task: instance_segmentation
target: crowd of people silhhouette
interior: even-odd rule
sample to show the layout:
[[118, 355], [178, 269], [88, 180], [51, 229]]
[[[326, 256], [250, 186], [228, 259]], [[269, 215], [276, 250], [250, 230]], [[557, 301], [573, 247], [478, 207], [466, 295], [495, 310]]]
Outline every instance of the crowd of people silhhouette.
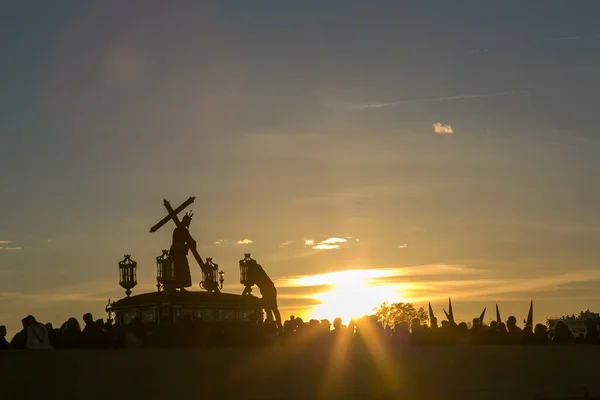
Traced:
[[[243, 296], [250, 295], [254, 284], [259, 288], [267, 318], [251, 313], [245, 321], [204, 321], [189, 314], [178, 317], [175, 322], [155, 323], [143, 322], [139, 317], [120, 325], [113, 325], [112, 319], [94, 319], [91, 313], [83, 315], [83, 329], [77, 318], [70, 318], [57, 329], [50, 323], [41, 323], [30, 315], [22, 320], [22, 328], [8, 343], [5, 326], [0, 326], [0, 349], [74, 349], [182, 347], [297, 345], [342, 343], [351, 344], [368, 344], [374, 341], [383, 342], [390, 346], [456, 345], [495, 345], [600, 344], [600, 317], [585, 319], [586, 333], [573, 334], [568, 325], [559, 320], [551, 329], [542, 324], [533, 324], [533, 302], [522, 329], [513, 315], [503, 322], [496, 307], [496, 321], [484, 324], [485, 308], [481, 315], [468, 322], [455, 323], [451, 302], [445, 319], [439, 325], [430, 304], [428, 314], [423, 308], [417, 309], [410, 303], [382, 304], [373, 315], [344, 322], [341, 318], [305, 321], [301, 318], [292, 316], [283, 322], [277, 304], [277, 291], [274, 284], [262, 267], [246, 253], [244, 259], [240, 261], [241, 281], [245, 286]], [[174, 264], [174, 277], [164, 288], [166, 292], [187, 293], [186, 287], [192, 286], [187, 255], [190, 250], [195, 252], [196, 243], [189, 232], [192, 213], [187, 213], [173, 232], [173, 243], [168, 253]], [[169, 215], [151, 229], [151, 233], [173, 217], [169, 202], [165, 201]], [[193, 202], [191, 197], [185, 204]]]
[[424, 323], [423, 317], [389, 323], [381, 320], [381, 316], [373, 315], [351, 320], [344, 324], [341, 318], [303, 321], [300, 317], [291, 316], [279, 329], [276, 321], [262, 321], [253, 315], [248, 322], [202, 322], [188, 315], [171, 324], [148, 324], [136, 319], [123, 326], [114, 326], [111, 321], [95, 320], [90, 313], [83, 315], [83, 329], [77, 318], [70, 318], [58, 328], [39, 322], [31, 315], [22, 320], [23, 329], [8, 342], [6, 338], [6, 328], [0, 325], [0, 350], [15, 349], [136, 348], [175, 347], [248, 346], [325, 344], [343, 340], [349, 344], [380, 340], [391, 346], [490, 345], [559, 345], [600, 344], [600, 318], [586, 320], [586, 333], [575, 336], [566, 324], [559, 320], [550, 330], [545, 324], [527, 325], [522, 328], [518, 326], [516, 318], [511, 316], [504, 322], [491, 321], [487, 324], [482, 324], [479, 318], [475, 318], [468, 324], [464, 322], [456, 323], [447, 319], [438, 324], [436, 318], [430, 316], [429, 323]]

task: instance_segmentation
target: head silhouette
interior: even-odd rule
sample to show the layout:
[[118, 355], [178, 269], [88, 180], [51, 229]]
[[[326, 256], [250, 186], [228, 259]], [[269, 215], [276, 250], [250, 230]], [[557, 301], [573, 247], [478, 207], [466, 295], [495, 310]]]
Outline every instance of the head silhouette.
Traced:
[[507, 328], [505, 324], [503, 322], [499, 322], [497, 325], [497, 328], [498, 332], [503, 332], [501, 333], [507, 332]]
[[342, 319], [339, 317], [338, 317], [334, 319], [333, 326], [336, 330], [341, 328], [342, 323]]
[[92, 324], [94, 322], [93, 317], [91, 313], [87, 313], [83, 315], [83, 321], [87, 324]]
[[507, 325], [509, 327], [515, 326], [517, 321], [515, 316], [509, 316], [507, 320], [506, 326]]
[[185, 214], [181, 221], [181, 225], [187, 228], [190, 226], [192, 219], [193, 213], [190, 212]]
[[37, 322], [35, 318], [31, 315], [30, 315], [23, 319], [22, 320], [22, 325], [25, 330], [26, 330], [33, 324]]

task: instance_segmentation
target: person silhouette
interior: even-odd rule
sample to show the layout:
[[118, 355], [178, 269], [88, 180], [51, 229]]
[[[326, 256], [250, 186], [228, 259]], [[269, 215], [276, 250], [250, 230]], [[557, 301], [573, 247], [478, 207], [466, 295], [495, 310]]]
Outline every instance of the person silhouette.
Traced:
[[8, 342], [5, 337], [6, 337], [7, 331], [5, 326], [4, 325], [0, 325], [0, 350], [8, 350], [9, 348], [10, 347]]
[[273, 315], [275, 320], [276, 324], [279, 329], [283, 328], [281, 317], [277, 304], [277, 291], [273, 282], [264, 270], [261, 265], [247, 255], [244, 259], [240, 261], [240, 266], [247, 265], [247, 282], [245, 286], [244, 293], [250, 293], [253, 285], [258, 286], [265, 304], [267, 316], [267, 320], [273, 320]]
[[189, 287], [192, 285], [189, 265], [187, 257], [189, 250], [196, 247], [196, 241], [190, 236], [189, 228], [192, 218], [193, 213], [186, 213], [179, 226], [174, 229], [173, 233], [172, 244], [169, 251], [169, 254], [172, 259], [174, 268], [174, 280], [172, 287], [186, 293], [185, 287]]

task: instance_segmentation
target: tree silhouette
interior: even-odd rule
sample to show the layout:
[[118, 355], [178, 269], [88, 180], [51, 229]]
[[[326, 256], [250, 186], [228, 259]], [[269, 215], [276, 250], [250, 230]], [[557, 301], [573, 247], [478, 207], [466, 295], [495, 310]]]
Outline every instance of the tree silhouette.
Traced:
[[426, 311], [423, 307], [417, 308], [411, 303], [405, 303], [401, 302], [389, 304], [386, 300], [380, 306], [375, 308], [374, 310], [378, 320], [385, 325], [392, 327], [397, 323], [404, 321], [410, 323], [411, 319], [418, 318], [422, 323], [428, 320], [428, 315]]

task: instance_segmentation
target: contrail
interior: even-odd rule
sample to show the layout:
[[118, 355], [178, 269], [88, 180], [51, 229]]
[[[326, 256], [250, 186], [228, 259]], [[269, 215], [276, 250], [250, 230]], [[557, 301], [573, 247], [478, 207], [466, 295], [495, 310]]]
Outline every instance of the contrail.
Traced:
[[529, 94], [529, 91], [514, 91], [512, 92], [505, 92], [481, 94], [460, 95], [448, 97], [430, 98], [416, 99], [399, 101], [382, 103], [376, 103], [363, 105], [347, 106], [346, 109], [353, 110], [367, 109], [387, 107], [408, 104], [417, 103], [434, 102], [480, 98], [499, 97], [504, 96], [524, 94]]

